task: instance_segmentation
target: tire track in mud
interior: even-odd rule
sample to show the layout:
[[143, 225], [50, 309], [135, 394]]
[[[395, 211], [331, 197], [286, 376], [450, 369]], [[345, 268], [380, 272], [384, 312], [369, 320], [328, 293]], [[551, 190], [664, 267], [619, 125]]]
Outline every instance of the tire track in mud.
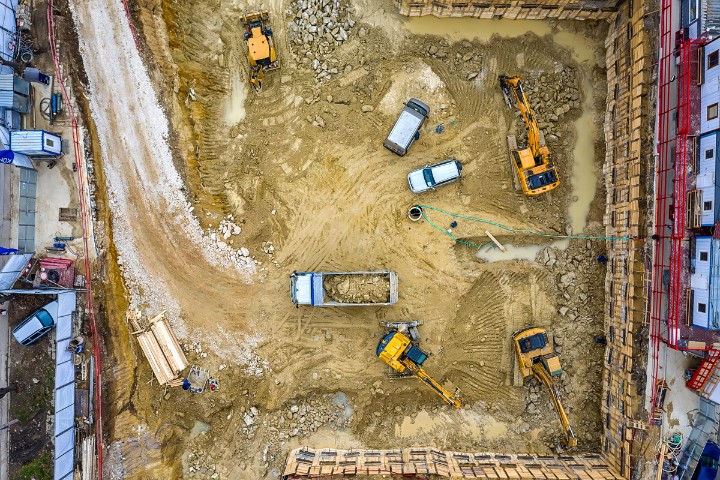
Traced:
[[474, 284], [460, 300], [456, 317], [450, 322], [443, 336], [447, 339], [444, 350], [446, 364], [451, 364], [447, 374], [461, 389], [468, 401], [481, 400], [491, 403], [502, 403], [517, 409], [521, 404], [518, 389], [512, 386], [514, 352], [511, 341], [511, 334], [518, 329], [531, 324], [545, 324], [552, 308], [540, 286], [546, 281], [547, 273], [525, 261], [504, 270], [494, 270], [486, 269], [479, 274]]

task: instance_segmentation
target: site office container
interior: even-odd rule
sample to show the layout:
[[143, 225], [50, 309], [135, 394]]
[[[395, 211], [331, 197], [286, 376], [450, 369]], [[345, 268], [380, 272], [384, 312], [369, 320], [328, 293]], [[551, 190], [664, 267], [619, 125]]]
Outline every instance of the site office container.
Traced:
[[14, 152], [20, 153], [31, 156], [59, 156], [62, 152], [62, 139], [59, 135], [41, 130], [34, 130], [30, 131], [22, 130], [11, 131], [10, 149]]
[[27, 97], [30, 95], [30, 86], [29, 82], [20, 77], [13, 74], [3, 73], [0, 76], [0, 91], [11, 91], [24, 96]]

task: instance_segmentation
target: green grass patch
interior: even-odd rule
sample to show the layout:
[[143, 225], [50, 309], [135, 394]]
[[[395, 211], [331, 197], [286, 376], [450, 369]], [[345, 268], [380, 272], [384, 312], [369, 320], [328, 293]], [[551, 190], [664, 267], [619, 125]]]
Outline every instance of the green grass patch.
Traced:
[[19, 420], [22, 424], [33, 418], [37, 412], [43, 409], [49, 409], [51, 405], [54, 382], [54, 364], [48, 362], [48, 366], [39, 378], [39, 383], [34, 384], [31, 380], [19, 386], [21, 390], [18, 394], [11, 394], [10, 409], [10, 417]]
[[30, 463], [25, 465], [18, 470], [12, 480], [51, 480], [53, 467], [48, 454], [44, 453], [37, 457]]

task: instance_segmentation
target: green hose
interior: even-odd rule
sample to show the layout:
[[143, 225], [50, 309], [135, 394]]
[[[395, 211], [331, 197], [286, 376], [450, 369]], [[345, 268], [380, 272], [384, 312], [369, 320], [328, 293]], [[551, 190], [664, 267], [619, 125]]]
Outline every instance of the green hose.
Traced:
[[453, 239], [456, 243], [460, 243], [475, 248], [481, 248], [491, 242], [487, 242], [480, 245], [460, 239], [446, 229], [439, 226], [432, 222], [425, 213], [425, 209], [433, 210], [453, 217], [485, 224], [489, 225], [514, 233], [520, 233], [529, 234], [541, 237], [559, 239], [582, 239], [612, 241], [630, 241], [636, 239], [632, 237], [599, 236], [585, 235], [562, 235], [537, 232], [527, 229], [516, 229], [492, 221], [449, 212], [445, 210], [427, 205], [421, 204], [417, 205], [422, 211], [422, 217], [434, 228]]

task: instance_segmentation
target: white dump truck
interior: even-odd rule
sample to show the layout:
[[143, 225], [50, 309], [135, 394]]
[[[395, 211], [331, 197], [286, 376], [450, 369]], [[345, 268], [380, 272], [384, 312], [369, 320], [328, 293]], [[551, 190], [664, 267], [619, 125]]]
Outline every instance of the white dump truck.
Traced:
[[369, 306], [392, 305], [398, 301], [398, 278], [396, 272], [386, 271], [356, 271], [354, 272], [294, 272], [290, 277], [291, 300], [297, 305], [326, 306]]

